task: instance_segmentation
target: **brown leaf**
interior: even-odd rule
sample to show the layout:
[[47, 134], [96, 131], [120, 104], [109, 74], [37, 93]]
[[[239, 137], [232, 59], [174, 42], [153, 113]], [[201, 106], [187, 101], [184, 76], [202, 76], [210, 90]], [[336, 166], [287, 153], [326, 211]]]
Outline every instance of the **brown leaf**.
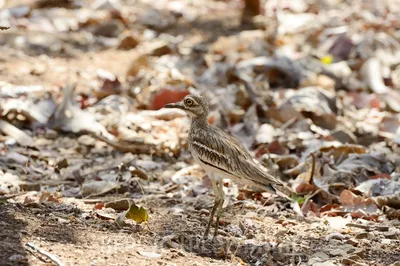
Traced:
[[358, 213], [362, 215], [366, 215], [367, 216], [371, 214], [377, 214], [378, 210], [378, 208], [376, 205], [374, 200], [370, 198], [364, 198], [360, 196], [358, 196], [352, 192], [348, 190], [343, 190], [339, 198], [339, 202], [345, 207], [345, 211], [352, 213], [352, 215]]

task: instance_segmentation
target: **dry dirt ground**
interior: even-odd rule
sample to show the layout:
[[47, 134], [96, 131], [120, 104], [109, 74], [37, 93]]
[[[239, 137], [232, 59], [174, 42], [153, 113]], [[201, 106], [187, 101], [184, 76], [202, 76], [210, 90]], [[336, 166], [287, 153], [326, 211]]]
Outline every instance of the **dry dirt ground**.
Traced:
[[[388, 229], [400, 226], [399, 221], [350, 226], [346, 232], [335, 230], [319, 218], [300, 218], [283, 202], [278, 201], [263, 208], [259, 202], [252, 200], [239, 201], [232, 199], [224, 212], [220, 229], [220, 235], [215, 241], [202, 239], [210, 208], [213, 202], [212, 192], [188, 198], [182, 198], [146, 191], [142, 192], [137, 188], [131, 195], [137, 203], [149, 210], [150, 218], [148, 224], [138, 225], [129, 223], [122, 228], [118, 227], [113, 220], [99, 219], [93, 211], [95, 204], [81, 199], [62, 199], [62, 204], [21, 204], [25, 195], [16, 198], [0, 205], [0, 265], [53, 265], [50, 260], [27, 247], [26, 243], [31, 243], [56, 256], [66, 265], [247, 265], [330, 265], [391, 265], [400, 260], [399, 239]], [[50, 58], [51, 67], [41, 76], [26, 74], [43, 60], [36, 56], [19, 57], [1, 52], [0, 80], [17, 85], [52, 85], [67, 81], [69, 75], [79, 69], [88, 69], [105, 68], [118, 76], [125, 75], [126, 69], [136, 51], [122, 51], [111, 49], [94, 53], [83, 53], [78, 57], [69, 59], [57, 58]], [[202, 32], [212, 40], [223, 34], [228, 35], [244, 29], [233, 25], [239, 25], [239, 11], [236, 11], [205, 17], [193, 24], [190, 30], [178, 26], [169, 30], [172, 35], [182, 31], [189, 37]], [[123, 154], [104, 145], [98, 153], [90, 151], [84, 158], [90, 160], [103, 155], [112, 153], [117, 166]], [[112, 193], [106, 197], [96, 197], [99, 202], [126, 196]], [[74, 141], [78, 135], [61, 135], [65, 142]], [[7, 32], [2, 36], [22, 35], [24, 32]], [[166, 169], [148, 172], [149, 176], [156, 176]], [[77, 79], [79, 89], [88, 85], [83, 81]], [[220, 25], [227, 25], [227, 30], [213, 31], [214, 28], [225, 28]], [[82, 213], [87, 213], [87, 218], [75, 219]], [[336, 264], [322, 264], [325, 260]], [[160, 182], [156, 180], [148, 182]]]
[[[212, 198], [208, 196], [196, 197], [191, 203], [182, 204], [182, 199], [177, 200], [165, 197], [147, 196], [138, 202], [150, 210], [150, 222], [146, 225], [137, 225], [129, 224], [121, 229], [112, 221], [87, 218], [82, 220], [72, 218], [84, 208], [79, 199], [62, 205], [33, 206], [25, 207], [19, 204], [1, 204], [1, 240], [0, 247], [2, 252], [0, 258], [2, 265], [50, 265], [48, 259], [31, 252], [25, 245], [30, 242], [55, 255], [67, 265], [229, 265], [308, 265], [304, 262], [316, 264], [327, 260], [341, 262], [347, 265], [389, 265], [400, 260], [400, 256], [394, 236], [388, 233], [389, 228], [399, 224], [381, 224], [377, 226], [353, 227], [345, 233], [339, 234], [318, 219], [299, 220], [292, 214], [282, 210], [272, 215], [258, 209], [251, 211], [241, 204], [227, 207], [219, 235], [216, 240], [203, 240], [202, 236], [207, 220], [207, 212], [205, 208], [212, 203]], [[150, 252], [150, 256], [161, 256], [154, 258], [149, 258], [139, 252]], [[184, 212], [175, 212], [177, 206], [181, 206]], [[382, 239], [392, 239], [390, 244], [384, 243]]]

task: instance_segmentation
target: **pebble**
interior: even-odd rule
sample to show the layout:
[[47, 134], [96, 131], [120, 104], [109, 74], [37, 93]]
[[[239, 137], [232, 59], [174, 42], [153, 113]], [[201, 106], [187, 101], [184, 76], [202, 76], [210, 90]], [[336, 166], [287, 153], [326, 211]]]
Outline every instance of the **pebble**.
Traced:
[[11, 256], [7, 259], [11, 262], [22, 262], [26, 261], [25, 257], [22, 255], [16, 254]]
[[233, 235], [237, 237], [243, 236], [243, 233], [240, 227], [233, 224], [230, 224], [226, 226], [226, 231]]
[[121, 41], [117, 49], [128, 50], [135, 48], [139, 43], [139, 41], [134, 37], [130, 35], [126, 35], [121, 38]]
[[349, 258], [343, 258], [342, 263], [346, 265], [357, 265], [356, 261], [353, 260]]
[[356, 248], [353, 252], [352, 254], [355, 255], [360, 256], [358, 257], [364, 258], [365, 252], [365, 250], [361, 248]]
[[340, 249], [331, 249], [330, 251], [329, 249], [329, 254], [333, 256], [346, 256], [347, 254], [348, 253], [344, 250]]
[[347, 244], [349, 244], [355, 247], [356, 246], [358, 246], [359, 242], [356, 240], [352, 238], [349, 239], [344, 242]]
[[330, 241], [332, 239], [343, 240], [347, 238], [342, 234], [337, 232], [334, 232], [326, 236], [326, 241]]
[[160, 56], [172, 53], [172, 50], [168, 42], [161, 40], [157, 41], [152, 42], [154, 43], [149, 44], [150, 48], [149, 49], [149, 54], [153, 56]]
[[397, 239], [397, 232], [395, 231], [389, 231], [384, 233], [385, 238], [390, 239]]
[[359, 233], [355, 236], [357, 240], [358, 239], [365, 239], [369, 237], [371, 235], [367, 232], [362, 232], [360, 233]]
[[123, 23], [119, 20], [115, 20], [117, 19], [113, 20], [107, 21], [94, 27], [93, 34], [102, 36], [107, 37], [117, 37], [123, 32], [124, 28], [124, 27]]

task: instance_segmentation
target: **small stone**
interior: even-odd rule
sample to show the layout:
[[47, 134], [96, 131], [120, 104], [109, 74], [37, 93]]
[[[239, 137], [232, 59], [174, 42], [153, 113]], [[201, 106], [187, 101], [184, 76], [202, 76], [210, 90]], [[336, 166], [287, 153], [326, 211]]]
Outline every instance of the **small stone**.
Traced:
[[317, 84], [323, 88], [328, 89], [334, 89], [335, 87], [335, 81], [329, 77], [325, 75], [321, 74], [317, 76]]
[[83, 135], [78, 138], [78, 143], [83, 145], [90, 146], [94, 147], [96, 143], [96, 139], [95, 139], [92, 137], [88, 135]]
[[357, 240], [358, 239], [367, 239], [369, 237], [369, 233], [367, 232], [362, 232], [360, 233], [359, 233], [355, 236]]
[[230, 224], [226, 226], [226, 231], [227, 231], [231, 234], [237, 237], [239, 237], [243, 235], [242, 229], [237, 226], [233, 224]]
[[386, 245], [387, 245], [391, 244], [392, 240], [390, 239], [382, 239], [381, 242], [381, 244]]
[[362, 258], [364, 257], [365, 250], [361, 248], [357, 248], [353, 251], [352, 255], [356, 255]]
[[349, 244], [355, 247], [358, 246], [359, 242], [356, 240], [352, 238], [349, 239], [344, 242], [347, 244]]
[[149, 53], [150, 55], [155, 56], [161, 56], [172, 53], [172, 50], [168, 42], [162, 40], [158, 40], [150, 44]]
[[344, 240], [346, 237], [344, 235], [337, 232], [334, 232], [332, 233], [327, 236], [326, 237], [326, 241], [329, 241], [333, 239], [340, 240]]
[[247, 218], [254, 218], [258, 217], [258, 214], [255, 212], [250, 212], [252, 211], [248, 212], [245, 214], [246, 219]]
[[122, 38], [120, 43], [117, 49], [128, 50], [135, 48], [139, 43], [139, 41], [131, 35], [127, 35]]
[[353, 260], [349, 258], [344, 258], [342, 261], [343, 264], [348, 265], [355, 265], [357, 264], [356, 261]]
[[26, 259], [23, 255], [17, 254], [15, 254], [11, 256], [7, 259], [11, 262], [15, 262], [15, 263], [19, 262], [23, 263], [22, 262], [26, 261]]
[[101, 24], [95, 26], [93, 30], [93, 34], [112, 38], [118, 37], [123, 31], [125, 26], [124, 25], [120, 20], [115, 19], [113, 20], [107, 21]]
[[351, 255], [347, 258], [354, 261], [361, 260], [361, 258], [359, 256], [355, 255]]
[[326, 253], [319, 251], [315, 253], [315, 255], [314, 253], [312, 257], [314, 258], [318, 258], [324, 260], [329, 259], [329, 255], [326, 254]]
[[289, 230], [287, 229], [282, 229], [280, 230], [276, 233], [275, 234], [276, 238], [277, 237], [283, 236], [289, 232]]
[[329, 254], [333, 256], [346, 256], [347, 254], [348, 253], [344, 250], [340, 249], [331, 249], [333, 250], [329, 250]]
[[8, 161], [17, 163], [21, 165], [25, 165], [29, 160], [30, 159], [26, 156], [16, 152], [9, 152], [6, 156], [6, 158]]
[[46, 129], [46, 132], [44, 133], [44, 137], [48, 139], [54, 140], [55, 139], [58, 137], [58, 132], [54, 130], [50, 129]]
[[395, 231], [389, 231], [384, 233], [385, 238], [390, 239], [397, 239], [397, 232]]

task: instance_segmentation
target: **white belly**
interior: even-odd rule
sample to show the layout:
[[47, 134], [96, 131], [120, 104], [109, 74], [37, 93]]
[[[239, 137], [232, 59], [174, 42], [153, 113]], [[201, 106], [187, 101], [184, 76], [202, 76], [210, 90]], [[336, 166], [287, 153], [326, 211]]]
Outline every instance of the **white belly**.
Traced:
[[194, 151], [191, 151], [194, 161], [204, 169], [211, 180], [212, 179], [218, 181], [222, 179], [230, 179], [236, 183], [245, 185], [247, 184], [243, 182], [242, 183], [240, 178], [236, 176], [227, 173], [217, 168], [208, 165], [203, 163], [199, 158], [198, 154]]

